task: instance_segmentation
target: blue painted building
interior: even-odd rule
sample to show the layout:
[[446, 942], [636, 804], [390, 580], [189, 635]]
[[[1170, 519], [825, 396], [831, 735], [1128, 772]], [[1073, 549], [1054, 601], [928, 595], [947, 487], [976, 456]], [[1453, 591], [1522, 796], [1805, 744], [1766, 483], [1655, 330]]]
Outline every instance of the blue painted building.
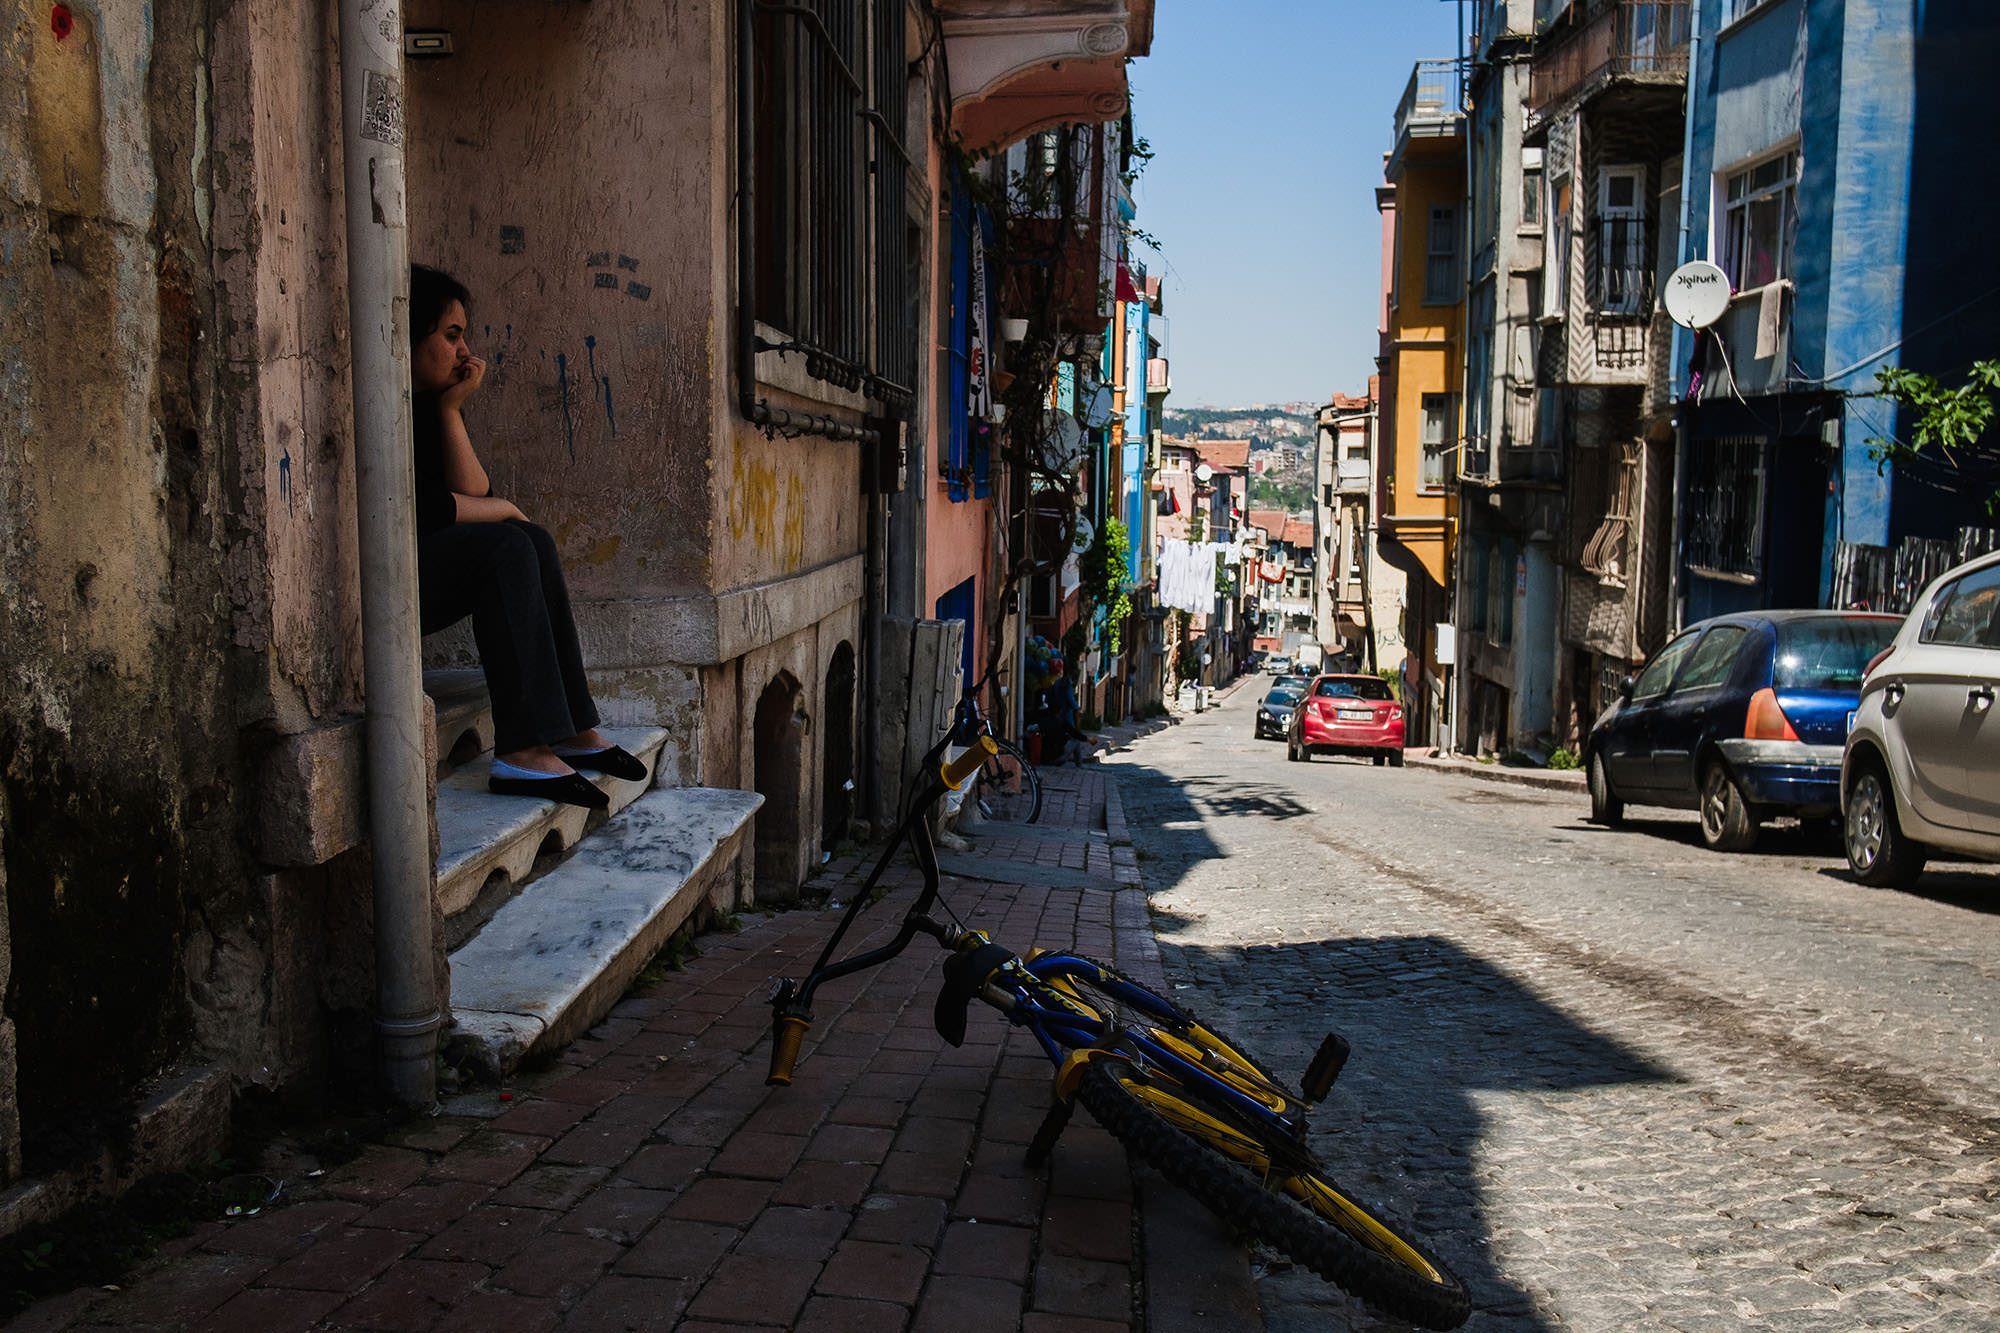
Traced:
[[1735, 294], [1721, 321], [1699, 334], [1677, 329], [1673, 350], [1677, 395], [1684, 400], [1677, 575], [1682, 623], [1737, 609], [1797, 605], [1899, 605], [1912, 589], [1895, 587], [1897, 555], [1915, 545], [1935, 562], [1983, 517], [1979, 498], [1944, 467], [1884, 468], [1867, 441], [1909, 431], [1889, 402], [1871, 396], [1879, 368], [1904, 365], [1959, 383], [1972, 360], [2000, 353], [2000, 193], [1991, 186], [1996, 158], [1988, 80], [2000, 61], [2000, 9], [1984, 0], [1697, 0], [1699, 38], [1692, 69], [1682, 258], [1709, 258], [1729, 272]]

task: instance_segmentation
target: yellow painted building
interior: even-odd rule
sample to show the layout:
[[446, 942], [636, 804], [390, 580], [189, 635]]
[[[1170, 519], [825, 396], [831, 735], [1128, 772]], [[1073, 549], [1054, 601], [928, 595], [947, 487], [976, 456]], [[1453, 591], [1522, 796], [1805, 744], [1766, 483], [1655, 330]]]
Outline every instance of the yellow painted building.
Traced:
[[1380, 357], [1381, 467], [1378, 483], [1381, 554], [1408, 575], [1403, 631], [1409, 654], [1405, 669], [1410, 744], [1439, 740], [1449, 671], [1450, 582], [1456, 532], [1456, 475], [1463, 393], [1465, 129], [1458, 62], [1429, 60], [1418, 64], [1395, 114], [1395, 141], [1377, 197], [1383, 220], [1383, 297]]

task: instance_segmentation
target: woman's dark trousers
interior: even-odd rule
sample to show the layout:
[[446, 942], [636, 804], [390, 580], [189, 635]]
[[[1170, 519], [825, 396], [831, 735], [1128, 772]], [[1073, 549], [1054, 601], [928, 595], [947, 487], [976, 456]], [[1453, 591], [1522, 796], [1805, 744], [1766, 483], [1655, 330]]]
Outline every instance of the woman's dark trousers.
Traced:
[[596, 725], [600, 717], [589, 693], [561, 565], [553, 539], [541, 527], [518, 519], [489, 523], [459, 523], [418, 537], [422, 633], [433, 634], [470, 615], [493, 707], [496, 755], [566, 740]]

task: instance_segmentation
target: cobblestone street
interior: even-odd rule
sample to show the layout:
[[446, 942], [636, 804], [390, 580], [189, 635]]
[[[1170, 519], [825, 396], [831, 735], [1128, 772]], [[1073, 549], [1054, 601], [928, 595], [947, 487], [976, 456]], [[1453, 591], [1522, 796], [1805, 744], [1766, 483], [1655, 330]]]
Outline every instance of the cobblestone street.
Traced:
[[[2000, 872], [1942, 864], [1910, 894], [1869, 890], [1849, 880], [1832, 837], [1818, 830], [1769, 830], [1756, 853], [1722, 856], [1701, 848], [1691, 816], [1644, 809], [1621, 831], [1587, 825], [1583, 795], [1337, 760], [1287, 764], [1279, 743], [1251, 739], [1256, 680], [1225, 703], [1113, 755], [1168, 977], [1182, 1000], [1243, 1038], [1282, 1074], [1299, 1072], [1329, 1027], [1351, 1037], [1355, 1055], [1314, 1122], [1334, 1177], [1430, 1241], [1474, 1288], [1473, 1329], [1990, 1329], [2000, 1323], [2000, 1070]], [[1268, 1329], [1389, 1327], [1326, 1285], [1265, 1255], [1258, 1287]]]

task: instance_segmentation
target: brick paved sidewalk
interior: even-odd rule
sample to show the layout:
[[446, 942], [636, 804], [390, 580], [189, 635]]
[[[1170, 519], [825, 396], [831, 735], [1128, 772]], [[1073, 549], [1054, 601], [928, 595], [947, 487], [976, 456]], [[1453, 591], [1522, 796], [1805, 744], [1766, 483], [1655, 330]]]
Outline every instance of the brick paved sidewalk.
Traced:
[[[927, 940], [877, 971], [827, 985], [792, 1087], [766, 1088], [769, 976], [806, 970], [839, 913], [832, 907], [747, 918], [740, 933], [707, 935], [687, 968], [630, 995], [606, 1022], [508, 1092], [465, 1096], [319, 1179], [287, 1182], [292, 1203], [247, 1219], [206, 1222], [118, 1291], [82, 1290], [41, 1303], [16, 1320], [15, 1329], [422, 1330], [666, 1329], [1065, 1330], [1256, 1326], [1246, 1261], [1196, 1205], [1143, 1172], [1136, 1184], [1121, 1147], [1083, 1114], [1073, 1118], [1048, 1169], [1029, 1171], [1023, 1153], [1049, 1102], [1049, 1065], [1030, 1037], [976, 1005], [965, 1045], [947, 1047], [931, 1027], [940, 958]], [[1113, 782], [1091, 767], [1047, 773], [1051, 791], [1040, 839], [994, 830], [979, 841], [980, 879], [954, 884], [950, 899], [961, 916], [1011, 945], [1078, 948], [1157, 982], [1160, 966]], [[1102, 882], [1085, 888], [1037, 886], [1036, 863], [1067, 839]], [[891, 872], [892, 896], [860, 919], [857, 945], [888, 939], [917, 876], [911, 868]], [[839, 899], [867, 869], [853, 858], [822, 876]]]

